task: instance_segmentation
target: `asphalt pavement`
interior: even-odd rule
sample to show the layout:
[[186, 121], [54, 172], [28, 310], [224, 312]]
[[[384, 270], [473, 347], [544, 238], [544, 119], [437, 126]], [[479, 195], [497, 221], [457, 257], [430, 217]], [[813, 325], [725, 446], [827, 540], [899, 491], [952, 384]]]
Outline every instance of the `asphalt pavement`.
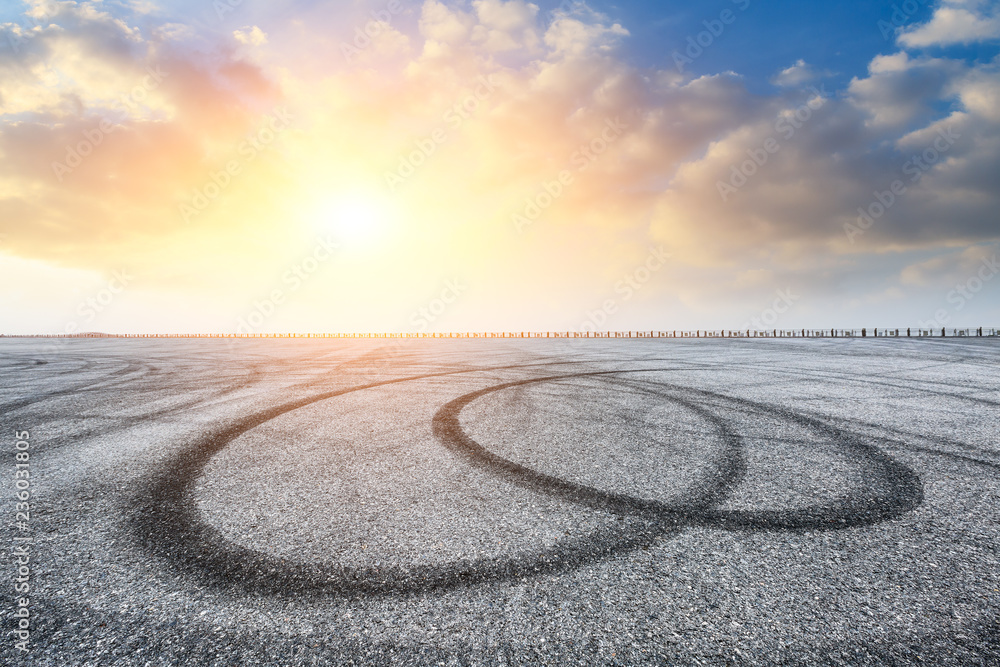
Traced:
[[4, 629], [0, 663], [38, 665], [614, 664], [629, 665], [1000, 664], [1000, 342], [974, 339], [482, 340], [0, 340], [0, 609]]

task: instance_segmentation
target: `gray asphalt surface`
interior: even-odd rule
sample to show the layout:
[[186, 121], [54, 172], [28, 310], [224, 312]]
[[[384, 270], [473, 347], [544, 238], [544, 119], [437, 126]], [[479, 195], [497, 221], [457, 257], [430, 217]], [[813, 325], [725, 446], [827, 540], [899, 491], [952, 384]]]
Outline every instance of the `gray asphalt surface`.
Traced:
[[[59, 665], [566, 664], [1000, 664], [1000, 342], [993, 340], [418, 340], [395, 345], [382, 341], [258, 340], [77, 340], [66, 342], [0, 339], [0, 522], [3, 664]], [[14, 537], [32, 536], [29, 653], [15, 650]], [[15, 527], [14, 432], [30, 430], [31, 510], [27, 531]]]

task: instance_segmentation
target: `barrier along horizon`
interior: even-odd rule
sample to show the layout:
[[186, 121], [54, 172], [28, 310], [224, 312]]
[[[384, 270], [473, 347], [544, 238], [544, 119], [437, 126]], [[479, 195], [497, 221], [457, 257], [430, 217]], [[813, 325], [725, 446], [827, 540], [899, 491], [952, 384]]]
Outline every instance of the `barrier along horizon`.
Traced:
[[326, 339], [751, 339], [774, 338], [967, 338], [1000, 337], [1000, 328], [934, 328], [788, 329], [757, 330], [753, 329], [731, 330], [605, 331], [484, 332], [360, 333], [198, 333], [104, 333], [94, 332], [71, 334], [0, 334], [0, 338], [78, 339], [82, 338], [143, 339], [181, 338], [204, 339], [285, 339], [291, 338]]

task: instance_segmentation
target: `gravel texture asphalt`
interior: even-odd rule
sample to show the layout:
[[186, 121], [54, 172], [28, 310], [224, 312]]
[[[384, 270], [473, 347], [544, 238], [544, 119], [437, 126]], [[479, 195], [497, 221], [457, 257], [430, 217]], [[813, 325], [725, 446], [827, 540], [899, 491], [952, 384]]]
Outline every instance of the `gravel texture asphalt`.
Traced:
[[[988, 339], [556, 340], [72, 340], [0, 339], [0, 609], [4, 630], [0, 662], [11, 665], [640, 664], [1000, 664], [1000, 342]], [[17, 470], [30, 469], [30, 516], [16, 518]], [[29, 431], [29, 465], [16, 468], [17, 432]], [[29, 610], [27, 653], [16, 647], [20, 608]], [[25, 608], [14, 585], [29, 584]]]

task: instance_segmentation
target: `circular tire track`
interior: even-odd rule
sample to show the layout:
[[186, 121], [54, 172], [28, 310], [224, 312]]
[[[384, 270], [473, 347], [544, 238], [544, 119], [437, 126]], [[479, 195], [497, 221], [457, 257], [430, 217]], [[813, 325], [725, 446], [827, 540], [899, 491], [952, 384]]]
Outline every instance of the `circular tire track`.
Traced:
[[240, 435], [279, 416], [314, 403], [358, 391], [412, 381], [466, 373], [520, 368], [521, 366], [468, 369], [400, 378], [319, 394], [252, 415], [206, 437], [176, 455], [148, 485], [146, 492], [131, 503], [133, 532], [144, 547], [184, 573], [214, 587], [243, 595], [295, 597], [305, 593], [350, 597], [431, 592], [484, 582], [515, 579], [534, 574], [566, 572], [585, 564], [650, 545], [673, 527], [657, 521], [634, 520], [600, 529], [583, 538], [565, 541], [559, 547], [523, 553], [513, 558], [492, 558], [459, 561], [446, 565], [423, 565], [407, 567], [352, 568], [329, 564], [289, 563], [227, 541], [219, 531], [201, 519], [192, 497], [192, 486], [213, 456]]
[[[865, 486], [861, 491], [835, 503], [790, 510], [732, 511], [709, 509], [724, 499], [742, 476], [743, 462], [739, 448], [727, 447], [725, 460], [718, 462], [718, 486], [709, 490], [705, 497], [710, 501], [703, 507], [665, 503], [612, 493], [546, 475], [494, 454], [477, 443], [464, 432], [459, 421], [462, 410], [479, 398], [503, 390], [545, 382], [606, 375], [610, 376], [652, 371], [604, 371], [524, 380], [497, 385], [467, 394], [445, 405], [434, 418], [434, 434], [452, 450], [464, 455], [471, 464], [485, 468], [511, 482], [537, 491], [596, 508], [639, 515], [672, 523], [741, 530], [825, 530], [873, 524], [900, 516], [918, 506], [923, 499], [922, 486], [918, 474], [859, 437], [820, 421], [786, 410], [751, 401], [725, 396], [717, 393], [657, 382], [656, 386], [670, 391], [655, 392], [657, 396], [676, 401], [705, 413], [706, 409], [691, 401], [676, 397], [673, 392], [726, 402], [775, 416], [821, 433], [843, 447], [864, 476]], [[730, 437], [738, 439], [724, 422], [709, 412]]]
[[[709, 392], [655, 382], [657, 396], [686, 406], [715, 427], [721, 445], [710, 469], [696, 489], [677, 502], [665, 503], [608, 492], [541, 473], [493, 454], [466, 435], [459, 422], [462, 410], [480, 397], [514, 387], [564, 380], [676, 370], [664, 369], [598, 371], [534, 378], [495, 385], [456, 398], [439, 409], [432, 421], [434, 435], [451, 451], [508, 482], [579, 505], [615, 514], [624, 520], [555, 546], [501, 558], [466, 559], [440, 565], [361, 567], [287, 562], [231, 542], [200, 516], [193, 498], [193, 485], [213, 456], [239, 436], [268, 421], [305, 406], [353, 392], [426, 379], [524, 367], [512, 366], [458, 370], [405, 377], [322, 393], [259, 412], [211, 434], [175, 455], [150, 481], [144, 493], [132, 503], [131, 529], [143, 547], [181, 572], [214, 587], [239, 595], [297, 597], [304, 593], [348, 597], [420, 594], [482, 583], [517, 579], [530, 575], [560, 573], [647, 546], [689, 525], [742, 530], [785, 530], [834, 529], [871, 524], [898, 516], [918, 506], [922, 499], [920, 477], [874, 447], [833, 426], [777, 408]], [[828, 435], [846, 448], [865, 472], [866, 489], [838, 503], [786, 511], [727, 511], [715, 509], [739, 483], [745, 472], [741, 436], [705, 402], [737, 404], [784, 418]]]

